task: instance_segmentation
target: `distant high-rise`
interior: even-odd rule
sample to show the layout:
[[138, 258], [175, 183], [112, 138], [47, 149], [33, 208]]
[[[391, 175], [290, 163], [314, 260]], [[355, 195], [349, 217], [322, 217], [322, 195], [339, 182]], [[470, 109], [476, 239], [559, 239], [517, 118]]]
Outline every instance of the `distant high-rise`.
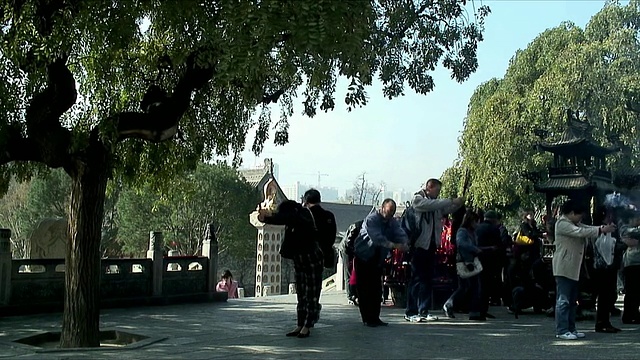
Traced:
[[398, 191], [394, 191], [392, 195], [392, 197], [396, 203], [400, 204], [409, 201], [411, 201], [413, 197], [413, 194], [403, 190], [405, 189], [401, 189]]
[[288, 199], [292, 200], [299, 201], [307, 190], [311, 188], [314, 188], [321, 192], [322, 202], [333, 202], [338, 200], [338, 189], [331, 187], [322, 187], [310, 186], [306, 184], [303, 184], [298, 181], [295, 184], [281, 187]]

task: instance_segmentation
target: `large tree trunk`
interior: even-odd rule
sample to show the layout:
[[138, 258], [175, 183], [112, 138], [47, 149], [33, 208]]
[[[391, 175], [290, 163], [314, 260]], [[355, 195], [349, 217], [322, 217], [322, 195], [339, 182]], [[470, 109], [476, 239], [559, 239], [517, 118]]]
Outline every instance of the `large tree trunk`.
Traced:
[[109, 175], [107, 161], [107, 151], [100, 145], [93, 143], [88, 150], [88, 156], [81, 160], [76, 160], [73, 165], [68, 171], [72, 179], [72, 189], [65, 277], [66, 287], [61, 339], [60, 346], [64, 348], [75, 347], [96, 347], [100, 346], [99, 337], [99, 312], [101, 261], [100, 247], [101, 239], [101, 229], [104, 213], [104, 205], [107, 183]]

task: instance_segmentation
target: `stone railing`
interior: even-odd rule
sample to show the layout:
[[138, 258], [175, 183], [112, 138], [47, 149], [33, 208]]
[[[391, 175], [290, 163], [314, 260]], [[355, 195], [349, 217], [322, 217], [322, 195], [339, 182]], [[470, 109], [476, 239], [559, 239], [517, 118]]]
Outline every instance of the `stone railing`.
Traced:
[[[163, 256], [162, 233], [151, 231], [149, 248], [147, 258], [131, 259], [101, 259], [100, 297], [102, 307], [108, 307], [157, 304], [188, 301], [227, 300], [227, 293], [217, 293], [215, 289], [217, 282], [217, 242], [214, 236], [208, 235], [203, 242], [202, 256]], [[65, 290], [65, 259], [26, 259], [12, 260], [9, 244], [10, 230], [0, 228], [0, 314], [11, 314], [58, 311], [62, 308]]]

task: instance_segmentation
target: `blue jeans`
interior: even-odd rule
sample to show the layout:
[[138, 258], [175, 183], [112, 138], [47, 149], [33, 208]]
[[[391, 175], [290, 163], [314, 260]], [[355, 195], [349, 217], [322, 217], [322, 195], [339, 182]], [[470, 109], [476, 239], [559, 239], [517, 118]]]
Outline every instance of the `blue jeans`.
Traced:
[[482, 316], [483, 312], [483, 299], [481, 279], [480, 274], [464, 279], [458, 277], [458, 287], [446, 302], [446, 305], [454, 308], [455, 306], [460, 304], [460, 301], [465, 301], [467, 293], [470, 295], [469, 316]]
[[556, 331], [557, 336], [570, 332], [576, 332], [576, 327], [575, 323], [578, 297], [578, 282], [562, 276], [556, 276], [556, 288], [557, 296], [555, 313]]
[[428, 250], [421, 248], [416, 248], [412, 256], [411, 263], [411, 280], [407, 288], [407, 306], [405, 313], [407, 316], [420, 315], [426, 316], [429, 312], [431, 302], [432, 284], [436, 258], [435, 253], [436, 246], [433, 242]]

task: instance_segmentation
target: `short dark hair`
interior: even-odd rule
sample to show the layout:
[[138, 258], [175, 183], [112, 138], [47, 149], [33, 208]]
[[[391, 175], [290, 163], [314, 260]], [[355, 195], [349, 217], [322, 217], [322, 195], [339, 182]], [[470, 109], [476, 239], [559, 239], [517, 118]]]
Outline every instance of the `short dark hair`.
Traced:
[[438, 179], [434, 178], [430, 178], [432, 179], [427, 180], [426, 184], [427, 186], [431, 184], [433, 185], [442, 186], [442, 182]]
[[395, 200], [394, 200], [390, 198], [385, 198], [382, 202], [381, 206], [387, 205], [388, 203], [392, 203], [393, 205], [397, 207]]
[[465, 212], [462, 222], [463, 223], [459, 226], [462, 228], [471, 229], [473, 223], [477, 223], [479, 221], [480, 217], [476, 212], [470, 209]]
[[576, 200], [570, 199], [563, 203], [560, 210], [563, 215], [566, 215], [572, 213], [572, 212], [577, 215], [586, 213], [587, 211], [586, 207]]
[[222, 278], [231, 278], [233, 277], [231, 271], [227, 269], [228, 270], [225, 270], [222, 276]]
[[315, 189], [311, 188], [304, 193], [303, 200], [305, 203], [312, 204], [317, 204], [321, 203], [321, 195], [319, 191]]

